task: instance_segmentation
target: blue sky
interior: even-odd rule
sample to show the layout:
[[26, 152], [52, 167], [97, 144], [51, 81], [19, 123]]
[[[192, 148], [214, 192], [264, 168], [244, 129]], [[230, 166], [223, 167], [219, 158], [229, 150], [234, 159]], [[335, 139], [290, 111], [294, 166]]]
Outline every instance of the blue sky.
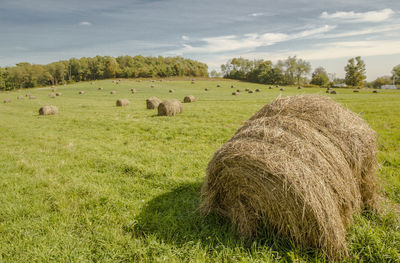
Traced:
[[178, 55], [208, 63], [210, 69], [217, 69], [230, 58], [236, 57], [268, 59], [274, 61], [295, 55], [311, 62], [313, 68], [322, 66], [339, 77], [344, 77], [344, 66], [349, 58], [360, 55], [366, 63], [368, 80], [373, 80], [378, 76], [389, 75], [392, 68], [400, 63], [400, 0], [378, 1], [362, 0], [312, 1], [307, 0], [293, 1], [279, 0], [271, 1], [204, 0], [200, 1], [184, 0], [73, 0], [66, 1], [52, 0], [0, 0], [0, 66], [10, 66], [23, 61], [40, 64], [76, 57], [103, 55], [119, 56], [128, 55], [174, 56]]

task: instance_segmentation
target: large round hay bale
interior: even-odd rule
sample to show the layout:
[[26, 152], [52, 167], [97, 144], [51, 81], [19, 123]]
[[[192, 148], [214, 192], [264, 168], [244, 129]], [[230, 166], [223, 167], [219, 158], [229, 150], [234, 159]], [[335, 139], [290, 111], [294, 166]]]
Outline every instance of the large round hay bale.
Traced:
[[48, 97], [52, 98], [56, 98], [56, 95], [53, 93], [52, 93], [48, 95], [50, 96]]
[[171, 89], [170, 88], [169, 93], [173, 93], [174, 91], [175, 90]]
[[42, 115], [54, 115], [58, 113], [58, 108], [55, 106], [44, 106], [39, 109], [39, 114]]
[[103, 90], [103, 88], [101, 87], [99, 87], [98, 90]]
[[6, 103], [10, 103], [11, 101], [11, 99], [10, 98], [6, 98], [6, 100], [5, 98], [3, 102]]
[[373, 90], [373, 93], [379, 93], [379, 91], [377, 90]]
[[234, 92], [233, 91], [232, 95], [236, 96], [240, 94], [238, 92]]
[[62, 93], [58, 92], [54, 95], [58, 96], [62, 96]]
[[246, 88], [245, 91], [247, 92], [251, 89], [248, 88]]
[[242, 91], [239, 89], [237, 89], [236, 92], [239, 93]]
[[298, 86], [297, 89], [302, 89], [302, 87], [300, 86]]
[[249, 119], [222, 148], [217, 151], [208, 166], [206, 180], [202, 188], [202, 196], [201, 211], [206, 214], [214, 211], [229, 218], [234, 224], [239, 235], [245, 237], [256, 236], [258, 227], [262, 226], [275, 231], [279, 234], [288, 236], [301, 245], [319, 248], [330, 258], [340, 257], [347, 254], [346, 235], [346, 227], [351, 223], [353, 215], [359, 213], [363, 207], [376, 208], [376, 187], [375, 178], [377, 145], [375, 133], [362, 118], [328, 98], [314, 95], [304, 95], [277, 99], [264, 107]]
[[79, 94], [84, 94], [86, 92], [82, 91], [79, 91]]
[[17, 96], [17, 99], [20, 100], [24, 98], [23, 96]]
[[146, 100], [146, 105], [147, 109], [154, 109], [158, 108], [159, 104], [162, 102], [159, 98], [152, 96], [154, 97], [151, 97], [147, 99]]
[[217, 84], [216, 87], [221, 87], [221, 85], [219, 84]]
[[259, 89], [254, 90], [257, 92], [258, 92], [262, 91]]
[[269, 86], [269, 89], [273, 89], [273, 87], [271, 86]]
[[280, 88], [280, 91], [284, 91], [284, 88]]
[[131, 88], [131, 93], [134, 94], [138, 91], [134, 88]]
[[207, 88], [203, 89], [206, 91], [209, 91], [209, 89]]
[[170, 99], [172, 100], [167, 100], [160, 103], [158, 107], [158, 115], [161, 116], [172, 116], [183, 112], [183, 107], [181, 103], [178, 100], [174, 99]]
[[252, 94], [253, 92], [253, 90], [249, 90], [248, 93]]
[[333, 90], [334, 91], [330, 91], [330, 94], [337, 94], [337, 92]]
[[116, 90], [115, 92], [114, 90], [109, 93], [111, 94], [116, 94]]
[[355, 93], [358, 93], [360, 91], [356, 89], [352, 91]]
[[29, 95], [29, 99], [36, 99], [36, 97], [32, 95]]
[[185, 96], [184, 99], [184, 103], [188, 103], [195, 102], [195, 97], [192, 95], [187, 95], [189, 96]]
[[233, 85], [231, 85], [231, 88], [235, 88], [235, 86]]
[[116, 102], [116, 106], [122, 107], [120, 106], [126, 106], [130, 105], [130, 101], [127, 99], [118, 99]]

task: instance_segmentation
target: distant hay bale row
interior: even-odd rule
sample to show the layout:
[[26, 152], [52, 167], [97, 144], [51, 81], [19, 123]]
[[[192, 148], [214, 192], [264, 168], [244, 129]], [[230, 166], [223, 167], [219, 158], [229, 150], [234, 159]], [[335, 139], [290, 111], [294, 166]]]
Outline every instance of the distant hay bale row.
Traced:
[[146, 105], [147, 109], [154, 109], [158, 108], [159, 104], [162, 102], [159, 98], [153, 96], [153, 97], [148, 98], [146, 101]]
[[207, 175], [202, 191], [201, 211], [206, 214], [214, 211], [229, 218], [234, 224], [239, 235], [248, 238], [255, 236], [260, 226], [275, 230], [278, 234], [291, 237], [301, 246], [320, 248], [330, 259], [339, 258], [347, 254], [346, 227], [351, 223], [353, 215], [359, 213], [362, 208], [377, 209], [376, 179], [375, 174], [377, 164], [376, 157], [377, 150], [375, 133], [364, 120], [357, 115], [326, 97], [313, 95], [304, 95], [276, 99], [253, 115], [214, 155], [207, 168]]
[[127, 99], [118, 99], [116, 102], [116, 106], [123, 107], [121, 106], [126, 106], [130, 105], [130, 101]]
[[184, 99], [184, 103], [188, 103], [195, 102], [195, 97], [192, 95], [187, 95], [189, 96], [185, 96]]
[[177, 100], [176, 99], [172, 99], [170, 100], [166, 100], [160, 103], [158, 107], [158, 115], [161, 116], [173, 116], [177, 114], [182, 113], [183, 109], [183, 107], [181, 103]]
[[58, 114], [58, 108], [55, 106], [51, 106], [52, 105], [48, 106], [44, 106], [39, 109], [39, 114], [42, 115], [53, 115]]

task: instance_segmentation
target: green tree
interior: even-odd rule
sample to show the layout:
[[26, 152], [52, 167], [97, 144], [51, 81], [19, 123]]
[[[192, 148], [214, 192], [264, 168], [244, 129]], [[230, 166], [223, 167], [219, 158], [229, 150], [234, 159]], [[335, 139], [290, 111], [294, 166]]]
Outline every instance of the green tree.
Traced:
[[372, 87], [376, 89], [379, 88], [384, 85], [388, 85], [392, 84], [392, 82], [391, 77], [387, 76], [383, 76], [385, 77], [379, 77], [375, 80], [372, 83]]
[[398, 85], [399, 83], [400, 85], [400, 65], [398, 65], [393, 68], [391, 74], [392, 72], [392, 82], [394, 79], [394, 83]]
[[357, 57], [349, 59], [348, 63], [345, 67], [345, 73], [346, 71], [345, 77], [345, 81], [346, 85], [351, 86], [363, 86], [366, 78], [366, 67], [364, 62], [359, 55]]
[[314, 85], [325, 86], [327, 86], [329, 83], [329, 79], [328, 75], [326, 71], [323, 67], [317, 67], [312, 74], [312, 78], [310, 83]]

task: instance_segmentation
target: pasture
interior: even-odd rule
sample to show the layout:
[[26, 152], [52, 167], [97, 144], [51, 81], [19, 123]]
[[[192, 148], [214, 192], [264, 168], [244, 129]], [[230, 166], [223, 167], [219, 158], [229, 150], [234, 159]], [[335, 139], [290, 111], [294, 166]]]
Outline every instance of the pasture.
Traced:
[[[374, 95], [371, 90], [362, 90], [355, 94], [352, 90], [336, 89], [338, 95], [326, 94], [325, 89], [284, 87], [284, 91], [263, 85], [224, 80], [197, 80], [192, 85], [190, 79], [153, 81], [123, 80], [116, 84], [109, 80], [82, 83], [55, 87], [63, 95], [50, 98], [51, 88], [47, 87], [0, 94], [0, 262], [277, 262], [325, 262], [318, 252], [294, 246], [292, 241], [281, 238], [266, 230], [254, 241], [241, 240], [236, 237], [227, 220], [215, 215], [204, 217], [199, 214], [200, 191], [207, 165], [214, 152], [221, 147], [250, 116], [277, 96], [314, 93], [329, 96], [362, 116], [378, 134], [379, 149], [378, 158], [380, 165], [378, 175], [382, 195], [394, 204], [395, 210], [400, 204], [400, 90], [386, 90]], [[397, 212], [386, 212], [381, 215], [365, 214], [355, 218], [348, 235], [350, 253], [349, 262], [395, 262], [400, 260], [400, 224]], [[183, 113], [171, 117], [157, 116], [157, 110], [146, 110], [146, 99], [153, 96], [163, 99], [182, 99], [188, 95], [193, 95], [197, 101], [183, 104]], [[56, 105], [59, 111], [57, 115], [39, 116], [38, 109], [45, 105]], [[116, 99], [127, 98], [131, 104], [124, 107], [116, 107]], [[248, 94], [245, 88], [262, 91]], [[238, 89], [242, 90], [236, 97], [231, 94]], [[37, 98], [28, 100], [27, 93]], [[8, 103], [2, 103], [7, 98], [12, 100]], [[133, 87], [137, 93], [130, 93]]]

